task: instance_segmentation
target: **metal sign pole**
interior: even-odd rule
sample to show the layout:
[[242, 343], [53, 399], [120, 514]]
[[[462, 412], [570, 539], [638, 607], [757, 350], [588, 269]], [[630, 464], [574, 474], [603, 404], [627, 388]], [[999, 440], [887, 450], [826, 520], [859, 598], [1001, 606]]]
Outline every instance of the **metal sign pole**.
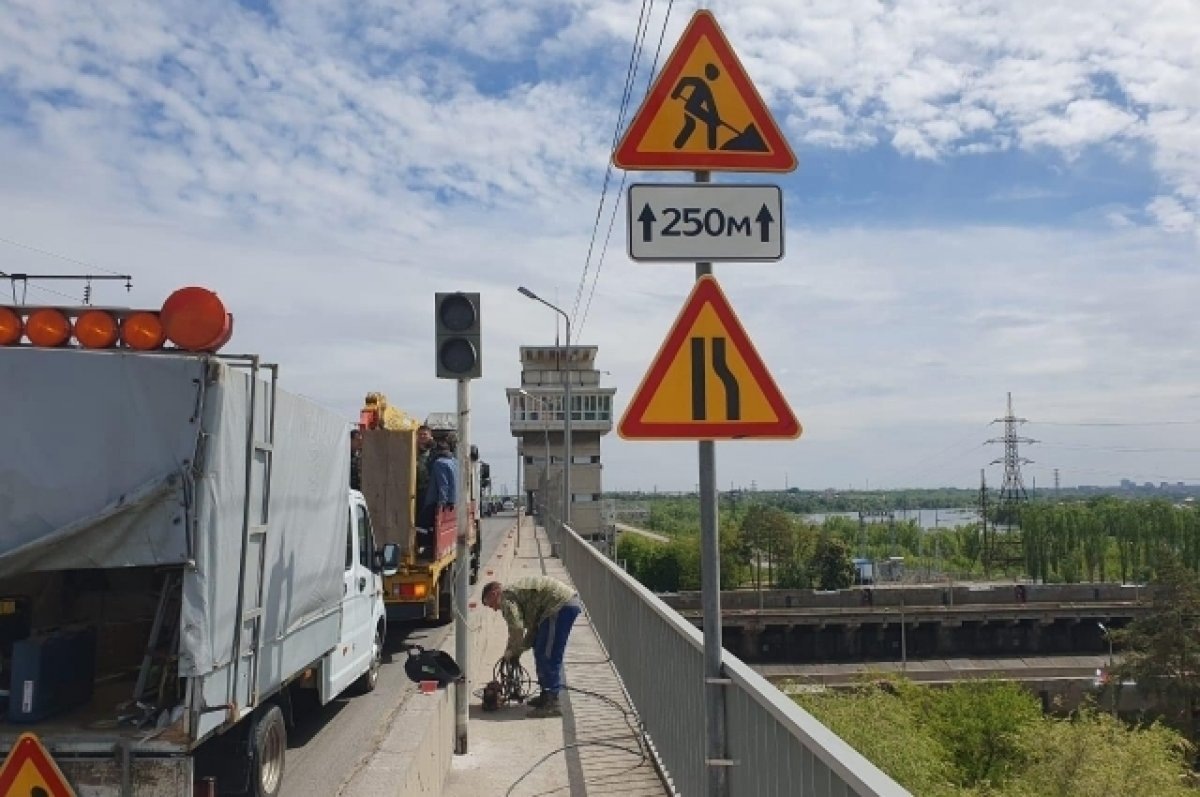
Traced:
[[[702, 588], [705, 696], [707, 792], [708, 797], [728, 797], [725, 713], [725, 678], [722, 662], [722, 633], [719, 530], [718, 524], [715, 456], [715, 443], [711, 441], [698, 441]], [[696, 279], [712, 274], [712, 263], [697, 261], [695, 269]], [[710, 183], [710, 172], [696, 171], [695, 183]]]
[[470, 547], [469, 532], [473, 520], [468, 493], [473, 494], [474, 465], [470, 455], [470, 379], [457, 379], [458, 444], [457, 442], [459, 476], [455, 507], [457, 523], [457, 546], [455, 578], [455, 658], [462, 672], [462, 681], [456, 685], [456, 754], [463, 755], [468, 752], [468, 725], [469, 713], [468, 700], [470, 691], [468, 610], [470, 561]]

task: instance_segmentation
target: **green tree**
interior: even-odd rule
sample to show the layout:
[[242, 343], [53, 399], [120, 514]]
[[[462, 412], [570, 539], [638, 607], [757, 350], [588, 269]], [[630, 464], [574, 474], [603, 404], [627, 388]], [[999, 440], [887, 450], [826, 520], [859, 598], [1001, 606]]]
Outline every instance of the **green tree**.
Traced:
[[810, 568], [816, 588], [825, 590], [842, 589], [849, 587], [854, 581], [855, 568], [848, 547], [844, 541], [824, 533], [818, 541], [810, 563]]
[[810, 561], [814, 552], [818, 536], [816, 529], [812, 525], [802, 522], [797, 522], [792, 525], [791, 533], [778, 554], [778, 566], [775, 582], [778, 587], [786, 589], [811, 588], [812, 576], [809, 566]]
[[1183, 797], [1197, 793], [1185, 785], [1189, 746], [1176, 732], [1157, 724], [1132, 729], [1105, 713], [1088, 707], [1069, 720], [1047, 718], [1026, 727], [1018, 741], [1028, 761], [1024, 769], [1002, 793], [1006, 797]]
[[[741, 531], [745, 556], [744, 563], [754, 567], [755, 575], [755, 587], [760, 590], [763, 586], [763, 562], [765, 557], [769, 568], [773, 569], [772, 565], [779, 551], [785, 547], [790, 539], [793, 529], [793, 519], [785, 512], [776, 508], [760, 505], [753, 505], [747, 510], [741, 522]], [[773, 581], [772, 577], [768, 574], [767, 581]]]
[[1041, 708], [1036, 699], [1019, 684], [1000, 681], [961, 681], [943, 689], [934, 690], [924, 687], [907, 686], [904, 694], [918, 705], [924, 723], [946, 749], [959, 774], [960, 783], [967, 786], [1000, 785], [1022, 768], [1025, 756], [1019, 739], [1030, 725], [1042, 719]]
[[914, 794], [923, 797], [955, 797], [962, 793], [956, 786], [957, 775], [944, 747], [925, 726], [916, 710], [890, 692], [868, 685], [851, 692], [832, 692], [808, 695], [795, 695], [794, 700], [870, 761]]
[[1188, 571], [1173, 553], [1163, 552], [1158, 556], [1157, 585], [1149, 613], [1136, 618], [1126, 628], [1113, 632], [1115, 642], [1125, 648], [1123, 660], [1117, 670], [1120, 680], [1133, 679], [1140, 691], [1165, 699], [1169, 705], [1179, 706], [1189, 740], [1195, 740], [1195, 718], [1200, 702], [1200, 583], [1195, 574]]

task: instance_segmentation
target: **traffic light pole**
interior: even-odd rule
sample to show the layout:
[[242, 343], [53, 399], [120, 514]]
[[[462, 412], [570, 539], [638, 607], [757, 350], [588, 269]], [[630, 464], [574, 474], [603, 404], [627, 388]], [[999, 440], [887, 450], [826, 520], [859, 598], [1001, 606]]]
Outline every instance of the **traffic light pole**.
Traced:
[[470, 647], [468, 617], [470, 558], [470, 531], [473, 519], [468, 493], [473, 491], [473, 465], [470, 454], [470, 379], [457, 379], [458, 442], [457, 446], [459, 474], [455, 508], [457, 523], [457, 549], [454, 593], [456, 642], [455, 658], [462, 672], [462, 681], [456, 685], [456, 754], [463, 755], [468, 752], [468, 732], [470, 681]]

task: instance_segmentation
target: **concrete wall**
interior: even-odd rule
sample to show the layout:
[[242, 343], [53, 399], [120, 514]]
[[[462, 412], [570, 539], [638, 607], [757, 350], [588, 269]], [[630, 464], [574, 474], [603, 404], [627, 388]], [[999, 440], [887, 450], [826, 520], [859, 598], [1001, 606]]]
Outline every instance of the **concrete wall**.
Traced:
[[[1035, 584], [1004, 584], [1000, 585], [979, 585], [879, 586], [872, 588], [857, 587], [834, 591], [796, 590], [762, 590], [762, 608], [858, 608], [868, 603], [877, 608], [906, 606], [995, 605], [1051, 603], [1127, 602], [1148, 601], [1151, 595], [1148, 587], [1113, 584], [1044, 585]], [[726, 610], [746, 610], [759, 608], [760, 595], [754, 589], [722, 592], [722, 608]], [[700, 592], [685, 592], [662, 596], [663, 600], [678, 611], [697, 610], [701, 607]]]

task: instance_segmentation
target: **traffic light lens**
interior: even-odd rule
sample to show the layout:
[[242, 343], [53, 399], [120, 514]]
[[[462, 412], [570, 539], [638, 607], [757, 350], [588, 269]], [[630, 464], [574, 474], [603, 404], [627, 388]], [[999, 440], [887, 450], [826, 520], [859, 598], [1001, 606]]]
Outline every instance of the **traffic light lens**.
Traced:
[[460, 338], [453, 338], [444, 342], [439, 349], [439, 360], [443, 368], [452, 373], [463, 374], [471, 372], [475, 367], [477, 356], [476, 348], [467, 340]]
[[457, 332], [463, 332], [469, 330], [476, 322], [475, 308], [466, 296], [455, 295], [446, 298], [441, 304], [439, 309], [441, 325], [448, 331]]

